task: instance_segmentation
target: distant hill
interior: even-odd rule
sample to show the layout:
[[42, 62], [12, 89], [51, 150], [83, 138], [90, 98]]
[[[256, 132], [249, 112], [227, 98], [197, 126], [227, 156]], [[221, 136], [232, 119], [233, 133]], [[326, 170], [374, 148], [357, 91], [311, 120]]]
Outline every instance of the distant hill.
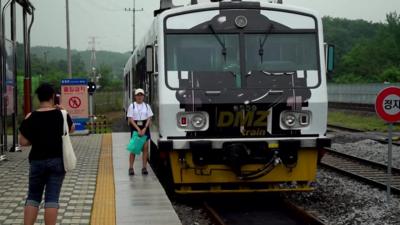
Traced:
[[[122, 53], [107, 51], [96, 51], [96, 56], [97, 68], [102, 64], [109, 65], [112, 69], [114, 74], [122, 76], [122, 71], [131, 53]], [[58, 47], [32, 46], [31, 49], [31, 54], [43, 59], [44, 59], [46, 52], [47, 56], [47, 61], [51, 61], [66, 60], [67, 58], [67, 53], [65, 48]], [[84, 62], [86, 70], [89, 71], [90, 62], [91, 58], [91, 51], [87, 50], [85, 51], [71, 50], [71, 54], [75, 55], [79, 54], [82, 61]]]

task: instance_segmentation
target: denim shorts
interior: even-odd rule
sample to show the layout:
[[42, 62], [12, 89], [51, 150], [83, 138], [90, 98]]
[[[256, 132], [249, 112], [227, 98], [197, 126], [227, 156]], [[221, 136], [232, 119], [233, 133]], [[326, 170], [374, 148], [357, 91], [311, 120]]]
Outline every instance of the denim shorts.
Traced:
[[32, 160], [30, 163], [29, 179], [29, 183], [28, 196], [25, 204], [30, 206], [39, 207], [42, 199], [43, 191], [45, 191], [45, 208], [59, 208], [59, 198], [62, 185], [65, 176], [65, 172], [62, 158], [50, 158], [52, 159], [38, 160]]

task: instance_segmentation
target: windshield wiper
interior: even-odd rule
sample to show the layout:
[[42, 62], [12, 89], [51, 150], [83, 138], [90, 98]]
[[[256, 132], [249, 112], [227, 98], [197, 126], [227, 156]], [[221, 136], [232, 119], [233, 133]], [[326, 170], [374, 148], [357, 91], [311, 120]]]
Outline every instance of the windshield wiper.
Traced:
[[261, 39], [258, 41], [260, 41], [259, 56], [260, 54], [261, 64], [263, 60], [264, 50], [265, 49], [263, 49], [268, 37], [268, 36], [273, 29], [274, 29], [274, 25], [271, 23], [266, 33], [265, 34], [264, 39], [261, 43]]
[[221, 46], [222, 48], [222, 56], [223, 54], [226, 61], [226, 56], [227, 52], [226, 50], [225, 43], [221, 41], [220, 37], [218, 36], [213, 27], [210, 23], [208, 26], [209, 28], [212, 32], [215, 37]]
[[290, 76], [297, 74], [294, 72], [276, 72], [264, 71], [260, 71], [266, 75], [276, 76], [285, 75], [292, 75]]

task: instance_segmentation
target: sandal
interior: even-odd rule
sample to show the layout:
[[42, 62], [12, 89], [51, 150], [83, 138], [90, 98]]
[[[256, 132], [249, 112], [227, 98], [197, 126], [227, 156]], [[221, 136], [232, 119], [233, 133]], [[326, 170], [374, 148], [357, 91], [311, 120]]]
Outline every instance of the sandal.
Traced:
[[129, 176], [133, 176], [135, 173], [134, 174], [134, 169], [133, 168], [129, 168], [129, 173], [128, 171]]
[[144, 175], [148, 175], [148, 172], [146, 168], [142, 168], [142, 174]]

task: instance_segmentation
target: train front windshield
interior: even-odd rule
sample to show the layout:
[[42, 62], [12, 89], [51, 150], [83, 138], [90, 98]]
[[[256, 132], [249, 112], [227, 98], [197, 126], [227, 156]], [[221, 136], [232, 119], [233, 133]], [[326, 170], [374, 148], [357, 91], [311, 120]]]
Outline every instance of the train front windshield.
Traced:
[[[247, 88], [247, 84], [246, 79], [250, 78], [251, 74], [258, 73], [272, 74], [277, 75], [280, 73], [302, 71], [310, 76], [308, 87], [314, 86], [318, 81], [319, 70], [318, 57], [317, 39], [315, 34], [244, 34], [244, 52], [241, 51], [239, 34], [220, 34], [168, 34], [166, 38], [167, 83], [170, 88], [177, 89], [208, 89], [209, 87], [201, 87], [199, 83], [192, 82], [189, 84], [184, 80], [189, 80], [194, 81], [191, 76], [195, 73], [200, 73], [204, 76], [223, 76], [230, 77], [230, 82], [227, 82], [225, 88]], [[253, 86], [250, 88], [260, 88], [270, 86], [266, 84], [259, 83], [258, 87]], [[242, 64], [240, 54], [244, 54]]]
[[313, 70], [318, 70], [318, 63], [316, 38], [314, 34], [251, 34], [249, 35], [245, 35], [246, 63], [246, 71], [258, 71], [281, 72], [304, 70], [308, 71]]
[[[179, 84], [179, 79], [183, 79], [193, 72], [199, 72], [212, 75], [214, 72], [231, 73], [235, 80], [235, 86], [239, 87], [240, 83], [240, 69], [239, 46], [239, 35], [218, 35], [217, 37], [212, 34], [196, 34], [180, 35], [167, 35], [167, 78], [169, 86], [173, 88], [182, 88]], [[194, 85], [193, 88], [206, 88]]]

